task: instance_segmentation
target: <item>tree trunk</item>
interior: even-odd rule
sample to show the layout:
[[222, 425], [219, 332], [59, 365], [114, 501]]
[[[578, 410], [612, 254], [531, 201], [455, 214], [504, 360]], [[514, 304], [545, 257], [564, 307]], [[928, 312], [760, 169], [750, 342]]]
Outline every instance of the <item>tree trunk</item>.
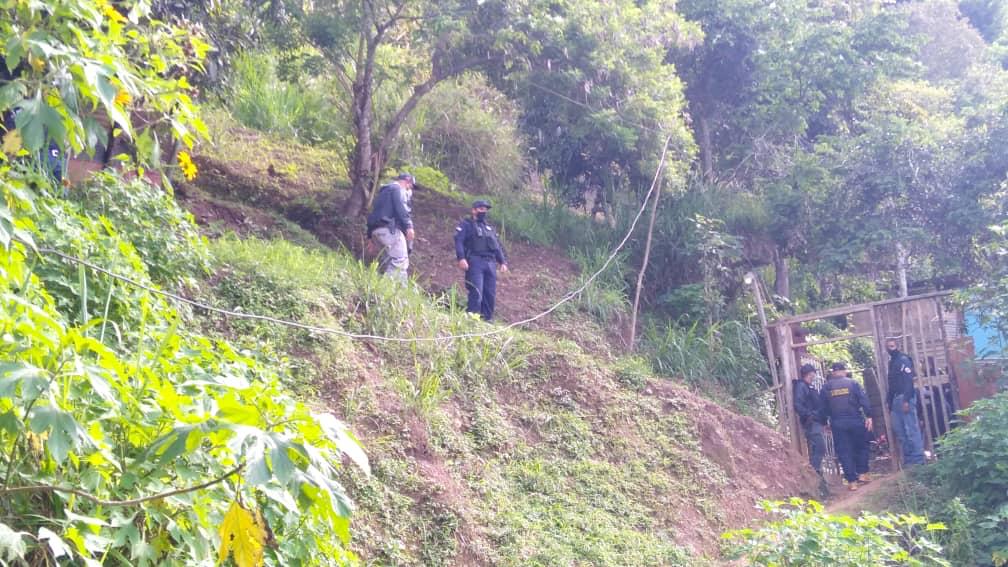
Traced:
[[907, 275], [908, 261], [908, 255], [906, 250], [901, 242], [896, 242], [897, 264], [897, 270], [898, 276], [900, 297], [908, 297], [908, 279]]
[[701, 111], [698, 118], [699, 136], [698, 141], [701, 159], [702, 173], [704, 181], [711, 181], [714, 175], [713, 168], [713, 152], [709, 122], [705, 114]]
[[774, 247], [773, 255], [775, 274], [774, 291], [775, 295], [786, 299], [790, 299], [790, 280], [789, 267], [786, 256], [782, 252], [779, 247]]
[[637, 320], [640, 298], [644, 276], [648, 265], [653, 237], [653, 233], [661, 190], [660, 178], [665, 162], [666, 155], [671, 138], [669, 137], [665, 142], [658, 168], [651, 189], [656, 191], [652, 207], [645, 247], [645, 251], [636, 285], [632, 313], [629, 344], [629, 350], [634, 352], [635, 348]]
[[373, 157], [371, 138], [371, 99], [370, 88], [363, 88], [355, 83], [354, 89], [353, 116], [353, 125], [355, 144], [352, 152], [348, 174], [351, 185], [351, 192], [343, 208], [343, 214], [348, 217], [363, 214], [373, 183], [372, 165]]

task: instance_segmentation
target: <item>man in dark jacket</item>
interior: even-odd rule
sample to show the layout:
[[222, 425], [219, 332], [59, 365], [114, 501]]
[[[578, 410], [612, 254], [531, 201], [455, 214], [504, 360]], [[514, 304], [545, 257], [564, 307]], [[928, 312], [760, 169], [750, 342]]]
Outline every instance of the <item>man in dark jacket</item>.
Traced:
[[[824, 415], [828, 420], [832, 432], [836, 454], [842, 468], [850, 490], [857, 490], [860, 474], [867, 474], [869, 453], [865, 435], [872, 427], [870, 403], [864, 390], [860, 384], [847, 376], [847, 368], [844, 362], [836, 362], [832, 365], [830, 378], [821, 390], [821, 402]], [[863, 484], [868, 479], [860, 479]]]
[[812, 385], [816, 372], [815, 366], [806, 363], [800, 368], [801, 380], [794, 380], [794, 408], [799, 419], [809, 447], [809, 455], [810, 463], [818, 474], [822, 475], [822, 462], [826, 452], [826, 445], [823, 433], [823, 420], [819, 393], [814, 390]]
[[400, 173], [394, 181], [382, 187], [375, 199], [371, 213], [367, 216], [367, 236], [384, 250], [378, 269], [386, 275], [402, 282], [406, 281], [409, 262], [408, 258], [415, 236], [410, 207], [412, 192], [415, 182], [414, 177], [408, 173]]
[[914, 382], [916, 375], [912, 359], [907, 355], [899, 351], [897, 341], [891, 338], [886, 340], [886, 349], [890, 356], [888, 372], [888, 383], [887, 406], [891, 412], [893, 432], [899, 442], [903, 465], [916, 465], [925, 463], [922, 438], [917, 417], [917, 397]]
[[467, 311], [471, 313], [479, 313], [482, 319], [488, 321], [492, 319], [495, 307], [496, 277], [498, 266], [501, 272], [508, 271], [506, 255], [493, 228], [486, 221], [487, 212], [491, 208], [490, 203], [484, 200], [477, 200], [472, 205], [471, 216], [463, 219], [456, 228], [454, 239], [458, 267], [465, 272], [465, 284], [468, 292]]

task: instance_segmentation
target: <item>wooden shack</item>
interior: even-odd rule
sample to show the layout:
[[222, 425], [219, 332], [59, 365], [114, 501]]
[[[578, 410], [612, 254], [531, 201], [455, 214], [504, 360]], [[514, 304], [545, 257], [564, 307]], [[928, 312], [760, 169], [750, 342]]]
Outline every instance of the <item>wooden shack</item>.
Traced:
[[[902, 350], [913, 359], [918, 375], [916, 385], [920, 402], [925, 448], [933, 453], [936, 439], [954, 425], [954, 413], [965, 406], [960, 396], [959, 376], [968, 366], [960, 362], [964, 332], [962, 312], [951, 305], [950, 290], [927, 294], [841, 307], [781, 318], [768, 324], [766, 329], [771, 367], [775, 369], [779, 383], [778, 409], [782, 427], [788, 434], [795, 449], [804, 453], [808, 450], [793, 407], [792, 381], [799, 378], [798, 371], [802, 364], [811, 363], [821, 370], [820, 376], [825, 376], [829, 361], [819, 360], [809, 353], [808, 346], [865, 338], [872, 343], [873, 363], [867, 368], [854, 368], [854, 373], [862, 377], [872, 403], [877, 431], [884, 431], [891, 444], [893, 457], [899, 466], [899, 452], [895, 446], [888, 411], [883, 407], [887, 394], [888, 355], [884, 348], [885, 341], [891, 337], [899, 342]], [[807, 324], [821, 320], [842, 321], [844, 334], [831, 337], [808, 340]]]

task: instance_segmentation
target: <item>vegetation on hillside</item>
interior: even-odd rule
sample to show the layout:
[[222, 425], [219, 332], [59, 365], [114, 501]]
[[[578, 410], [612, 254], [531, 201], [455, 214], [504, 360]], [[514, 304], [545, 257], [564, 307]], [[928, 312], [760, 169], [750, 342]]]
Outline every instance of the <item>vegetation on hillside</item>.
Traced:
[[[753, 522], [757, 500], [800, 494], [809, 476], [773, 431], [695, 396], [696, 391], [773, 425], [769, 378], [745, 273], [771, 284], [770, 316], [920, 291], [961, 287], [960, 301], [1002, 332], [1008, 331], [1005, 252], [1008, 161], [1008, 10], [990, 0], [802, 2], [745, 0], [533, 1], [328, 0], [324, 2], [17, 0], [0, 8], [0, 192], [0, 511], [0, 561], [22, 565], [77, 564], [393, 565], [701, 565], [716, 559], [716, 533]], [[733, 553], [759, 564], [908, 564], [1003, 565], [1007, 562], [1004, 421], [1008, 400], [1002, 394], [979, 404], [939, 446], [939, 461], [913, 477], [925, 497], [899, 502], [907, 515], [837, 518], [804, 501], [768, 508], [765, 527], [733, 532]], [[384, 175], [399, 167], [411, 169], [437, 205], [464, 213], [472, 195], [491, 196], [505, 242], [535, 245], [539, 262], [569, 261], [581, 275], [527, 284], [559, 299], [608, 264], [584, 291], [534, 329], [500, 329], [465, 315], [458, 291], [390, 283], [361, 260], [360, 216]], [[642, 229], [630, 234], [665, 145], [671, 148], [662, 174], [637, 344], [621, 344], [646, 244]], [[117, 168], [73, 187], [58, 178], [70, 154]], [[814, 354], [863, 362], [871, 355], [862, 343]], [[187, 203], [218, 223], [199, 229], [177, 201]], [[164, 191], [134, 179], [154, 169], [166, 173]], [[811, 329], [817, 337], [843, 332], [837, 321]], [[200, 298], [204, 307], [178, 301], [160, 290]]]

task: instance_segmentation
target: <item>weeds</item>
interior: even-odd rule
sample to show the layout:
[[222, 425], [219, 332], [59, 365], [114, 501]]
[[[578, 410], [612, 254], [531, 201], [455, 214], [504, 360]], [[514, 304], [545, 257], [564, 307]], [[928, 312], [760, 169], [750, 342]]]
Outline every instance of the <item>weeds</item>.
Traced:
[[278, 78], [276, 56], [270, 53], [247, 52], [235, 58], [233, 70], [223, 103], [229, 108], [233, 116], [246, 127], [311, 144], [340, 142], [344, 132], [349, 132], [349, 126], [342, 117], [343, 113], [331, 111], [335, 104], [328, 94], [339, 89], [331, 89], [323, 80], [302, 76], [296, 84], [286, 82]]
[[750, 328], [737, 321], [729, 320], [709, 326], [696, 322], [688, 327], [682, 327], [670, 322], [663, 328], [650, 324], [645, 330], [642, 350], [647, 354], [656, 372], [666, 375], [680, 377], [690, 384], [696, 385], [716, 383], [729, 390], [737, 400], [751, 399], [753, 394], [766, 387], [765, 363], [758, 345], [758, 338]]

